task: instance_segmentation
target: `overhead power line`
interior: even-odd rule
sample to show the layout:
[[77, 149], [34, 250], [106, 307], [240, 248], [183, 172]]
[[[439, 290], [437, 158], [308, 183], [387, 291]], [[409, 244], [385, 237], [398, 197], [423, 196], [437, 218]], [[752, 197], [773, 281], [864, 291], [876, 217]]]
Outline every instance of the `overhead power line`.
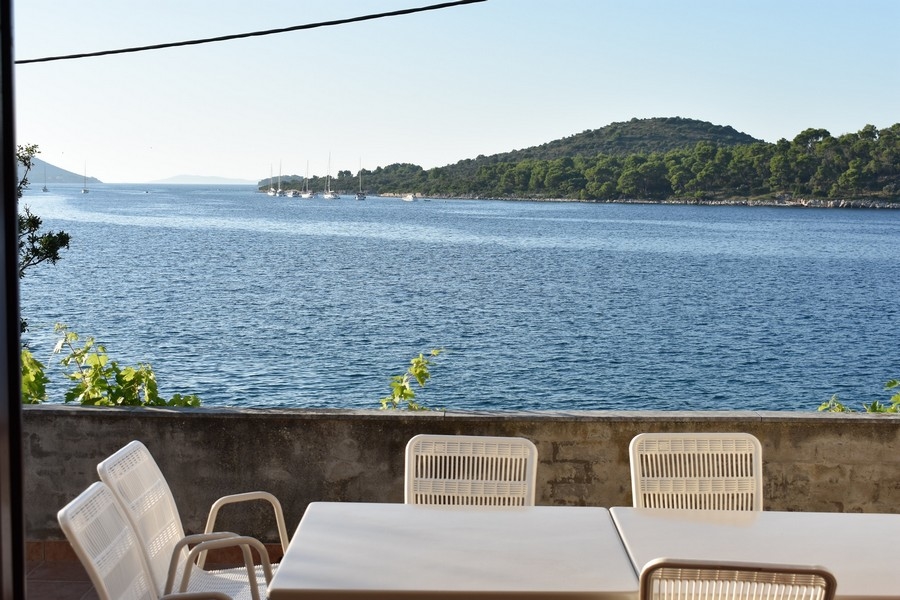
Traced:
[[199, 39], [93, 52], [28, 59], [16, 60], [14, 64], [26, 64], [69, 60], [147, 51], [197, 45], [278, 34], [302, 30], [333, 26], [429, 11], [486, 1], [487, 0], [456, 0], [456, 1], [437, 4], [349, 18], [294, 26], [289, 27]]

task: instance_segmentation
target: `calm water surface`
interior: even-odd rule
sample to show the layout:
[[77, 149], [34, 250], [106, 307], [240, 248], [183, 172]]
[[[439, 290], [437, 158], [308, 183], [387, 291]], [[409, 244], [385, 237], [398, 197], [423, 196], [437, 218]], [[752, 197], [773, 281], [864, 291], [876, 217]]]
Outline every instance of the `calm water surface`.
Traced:
[[[21, 306], [31, 328], [27, 337], [37, 358], [53, 366], [51, 378], [63, 382], [52, 352], [54, 323], [63, 322], [84, 336], [94, 336], [120, 364], [151, 363], [163, 394], [198, 393], [207, 406], [302, 407], [378, 407], [378, 398], [389, 394], [389, 376], [403, 372], [412, 356], [437, 346], [446, 349], [420, 399], [427, 405], [452, 409], [745, 409], [812, 410], [836, 392], [849, 405], [885, 398], [884, 381], [900, 376], [897, 346], [900, 250], [900, 211], [628, 205], [445, 200], [409, 203], [387, 198], [329, 200], [269, 197], [242, 187], [104, 185], [83, 196], [78, 186], [28, 192], [24, 200], [50, 229], [70, 232], [73, 243], [58, 265], [35, 267], [22, 281]], [[52, 401], [62, 401], [58, 385]]]

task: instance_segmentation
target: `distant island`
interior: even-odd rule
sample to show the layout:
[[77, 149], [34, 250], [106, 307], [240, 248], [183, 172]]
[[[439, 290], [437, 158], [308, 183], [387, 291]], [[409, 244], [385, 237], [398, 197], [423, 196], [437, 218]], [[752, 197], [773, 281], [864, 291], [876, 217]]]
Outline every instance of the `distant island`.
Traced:
[[257, 183], [252, 180], [245, 180], [213, 176], [185, 175], [179, 175], [168, 178], [154, 181], [148, 183], [161, 184], [182, 184], [205, 185], [253, 185]]
[[[35, 157], [32, 159], [33, 165], [28, 176], [31, 186], [39, 188], [46, 184], [49, 187], [56, 184], [83, 184], [85, 179], [83, 174], [71, 172]], [[255, 185], [254, 180], [243, 180], [231, 178], [212, 176], [188, 175], [178, 175], [173, 177], [146, 183], [159, 184], [178, 184], [215, 185]], [[87, 177], [87, 184], [102, 184], [100, 180], [94, 177]], [[20, 180], [24, 174], [24, 168], [18, 164], [18, 176]]]
[[[426, 170], [412, 163], [395, 164], [361, 172], [368, 194], [395, 195], [415, 194], [428, 197], [605, 202], [635, 202], [836, 207], [900, 208], [900, 123], [881, 130], [866, 124], [860, 131], [834, 137], [825, 129], [808, 128], [791, 139], [768, 143], [728, 127], [681, 117], [633, 119], [609, 125], [530, 148], [464, 160], [452, 165]], [[357, 190], [357, 174], [340, 170], [330, 187], [350, 195]], [[300, 190], [305, 184], [303, 176], [282, 177], [282, 188]], [[309, 178], [309, 189], [324, 189], [324, 177]], [[268, 179], [258, 182], [259, 189], [268, 189], [275, 181]]]

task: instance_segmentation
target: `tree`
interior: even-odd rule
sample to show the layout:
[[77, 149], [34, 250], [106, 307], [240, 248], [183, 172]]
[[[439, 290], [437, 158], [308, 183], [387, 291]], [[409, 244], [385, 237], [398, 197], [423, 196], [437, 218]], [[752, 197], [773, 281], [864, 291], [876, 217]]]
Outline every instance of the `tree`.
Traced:
[[[24, 206], [22, 212], [18, 214], [18, 249], [19, 259], [18, 270], [19, 278], [23, 278], [30, 267], [46, 262], [54, 265], [60, 258], [60, 251], [69, 246], [70, 238], [69, 234], [63, 231], [53, 232], [41, 232], [42, 222], [41, 218], [31, 212], [28, 206]], [[17, 198], [21, 198], [28, 185], [28, 175], [33, 165], [34, 156], [39, 153], [38, 146], [33, 144], [27, 145], [17, 145], [16, 157], [18, 162], [24, 169], [23, 174], [17, 185]], [[27, 328], [26, 320], [20, 320], [20, 329], [24, 332]]]

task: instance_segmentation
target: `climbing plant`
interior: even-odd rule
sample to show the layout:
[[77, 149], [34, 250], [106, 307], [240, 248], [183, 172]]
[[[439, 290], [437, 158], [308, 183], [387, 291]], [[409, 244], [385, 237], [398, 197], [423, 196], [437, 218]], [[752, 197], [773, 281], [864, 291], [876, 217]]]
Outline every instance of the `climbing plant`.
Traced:
[[[201, 402], [199, 396], [176, 394], [167, 400], [159, 395], [155, 373], [150, 364], [140, 363], [136, 366], [120, 366], [118, 362], [110, 359], [105, 346], [96, 343], [92, 336], [82, 341], [79, 335], [63, 324], [57, 324], [54, 329], [59, 336], [53, 354], [65, 354], [59, 362], [66, 370], [66, 376], [73, 384], [64, 394], [64, 401], [96, 406], [199, 406]], [[22, 349], [22, 403], [39, 403], [46, 400], [46, 386], [49, 380], [45, 373], [44, 365], [35, 359], [27, 349]]]
[[[863, 411], [869, 413], [900, 413], [900, 390], [898, 390], [884, 403], [876, 399], [869, 403], [863, 403]], [[839, 401], [837, 394], [834, 394], [830, 399], [819, 406], [818, 410], [824, 412], [856, 412], [852, 409]], [[892, 379], [885, 383], [884, 390], [894, 390], [900, 387], [900, 380]]]
[[442, 349], [432, 349], [426, 358], [424, 352], [411, 359], [410, 364], [406, 372], [400, 375], [396, 375], [391, 378], [391, 394], [380, 400], [382, 409], [400, 409], [405, 408], [412, 411], [427, 410], [431, 409], [416, 400], [416, 393], [413, 382], [417, 384], [419, 388], [424, 388], [431, 376], [431, 368], [434, 364], [434, 358], [438, 357], [443, 351]]

